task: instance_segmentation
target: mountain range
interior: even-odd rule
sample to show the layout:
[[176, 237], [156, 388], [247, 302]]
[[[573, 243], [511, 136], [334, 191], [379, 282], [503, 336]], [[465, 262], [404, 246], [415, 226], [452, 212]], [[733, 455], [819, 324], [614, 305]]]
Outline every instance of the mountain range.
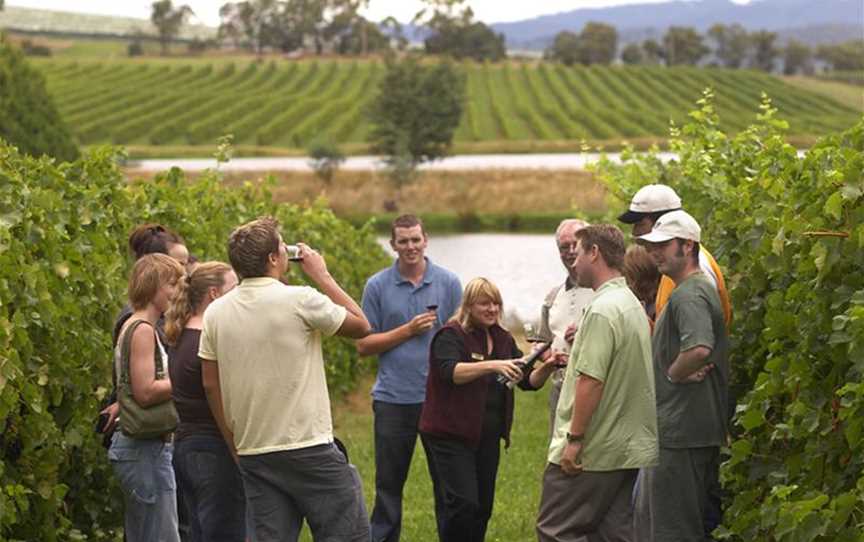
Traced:
[[660, 38], [669, 26], [691, 26], [703, 33], [715, 23], [731, 24], [737, 22], [749, 30], [765, 29], [778, 32], [781, 42], [793, 37], [812, 45], [864, 38], [864, 0], [753, 0], [745, 5], [728, 0], [672, 0], [664, 3], [643, 3], [601, 8], [584, 8], [513, 22], [491, 24], [494, 30], [505, 35], [509, 49], [544, 49], [558, 32], [566, 30], [579, 32], [586, 23], [592, 21], [607, 23], [617, 28], [622, 42], [637, 41], [649, 37]]

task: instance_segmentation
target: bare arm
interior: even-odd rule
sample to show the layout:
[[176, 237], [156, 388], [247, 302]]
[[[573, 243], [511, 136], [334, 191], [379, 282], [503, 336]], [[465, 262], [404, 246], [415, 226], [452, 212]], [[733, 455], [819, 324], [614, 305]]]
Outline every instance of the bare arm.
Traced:
[[668, 370], [667, 374], [671, 382], [678, 383], [687, 380], [690, 376], [700, 370], [706, 365], [706, 361], [711, 353], [711, 349], [704, 346], [697, 346], [688, 350], [679, 353], [679, 354]]
[[570, 429], [570, 434], [580, 437], [578, 441], [568, 443], [561, 457], [561, 468], [567, 474], [576, 474], [582, 471], [582, 467], [579, 458], [581, 454], [583, 444], [581, 440], [602, 398], [604, 382], [582, 374], [577, 379]]
[[370, 333], [371, 327], [360, 307], [341, 287], [330, 274], [326, 267], [326, 262], [321, 255], [304, 244], [300, 243], [302, 260], [301, 267], [306, 274], [321, 290], [327, 296], [336, 304], [345, 308], [348, 312], [342, 325], [336, 333], [340, 336], [357, 339], [365, 337]]
[[202, 370], [202, 383], [209, 407], [219, 429], [236, 462], [237, 459], [236, 447], [234, 441], [233, 434], [227, 425], [225, 418], [221, 395], [221, 386], [218, 369], [218, 365], [216, 361], [207, 360], [199, 358]]
[[142, 407], [147, 407], [165, 402], [171, 399], [171, 383], [167, 375], [165, 379], [156, 380], [154, 363], [155, 347], [154, 332], [151, 326], [145, 325], [140, 325], [134, 330], [130, 349], [130, 371], [129, 375], [132, 395], [135, 401]]
[[438, 316], [433, 312], [425, 312], [416, 316], [410, 321], [403, 325], [381, 333], [372, 333], [356, 342], [358, 353], [362, 356], [369, 356], [378, 354], [389, 350], [401, 344], [415, 336], [422, 334], [433, 328]]
[[549, 377], [555, 370], [566, 363], [568, 359], [568, 355], [560, 352], [553, 353], [548, 351], [542, 356], [543, 362], [536, 365], [534, 369], [529, 375], [529, 382], [532, 388], [537, 389], [542, 388]]
[[460, 362], [455, 365], [452, 376], [454, 384], [460, 385], [468, 383], [488, 374], [495, 373], [503, 375], [513, 381], [519, 381], [522, 377], [522, 371], [515, 362], [520, 360], [491, 360], [480, 362]]

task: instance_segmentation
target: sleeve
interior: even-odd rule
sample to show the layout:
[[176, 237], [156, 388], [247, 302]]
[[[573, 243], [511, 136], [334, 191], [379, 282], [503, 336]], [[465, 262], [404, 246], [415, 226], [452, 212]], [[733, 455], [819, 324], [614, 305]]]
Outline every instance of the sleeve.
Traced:
[[371, 278], [366, 284], [362, 295], [361, 304], [362, 310], [370, 324], [373, 333], [382, 333], [383, 329], [380, 306], [380, 297], [379, 290], [375, 283]]
[[205, 311], [203, 319], [203, 324], [200, 339], [198, 353], [199, 358], [211, 361], [216, 361], [217, 359], [216, 337], [215, 326], [213, 325], [212, 318], [208, 318], [209, 313]]
[[312, 288], [307, 288], [304, 296], [297, 308], [299, 316], [310, 328], [321, 331], [326, 336], [331, 336], [335, 334], [344, 322], [347, 316], [347, 309], [334, 303], [330, 298], [323, 294]]
[[584, 318], [578, 332], [579, 336], [579, 345], [573, 348], [569, 363], [580, 373], [596, 379], [605, 382], [613, 359], [614, 342], [614, 331], [608, 318], [596, 312], [589, 312]]
[[445, 329], [435, 337], [432, 344], [431, 351], [431, 359], [433, 364], [430, 370], [438, 370], [440, 376], [445, 382], [453, 382], [453, 374], [456, 364], [465, 360], [461, 359], [464, 354], [465, 348], [460, 338], [456, 332], [450, 329]]
[[670, 302], [670, 306], [673, 307], [675, 322], [679, 331], [680, 351], [683, 352], [699, 346], [703, 346], [713, 350], [715, 345], [715, 339], [711, 316], [711, 311], [709, 302], [704, 295], [695, 294], [676, 298], [674, 304]]

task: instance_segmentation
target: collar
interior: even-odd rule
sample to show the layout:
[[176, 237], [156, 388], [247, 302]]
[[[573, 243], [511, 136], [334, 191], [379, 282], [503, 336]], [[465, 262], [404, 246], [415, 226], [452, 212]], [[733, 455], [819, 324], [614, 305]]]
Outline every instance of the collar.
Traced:
[[281, 282], [276, 279], [271, 277], [261, 276], [263, 277], [252, 277], [243, 279], [238, 286], [243, 288], [269, 286], [274, 283]]
[[616, 289], [624, 287], [625, 288], [627, 287], [626, 280], [623, 276], [621, 276], [608, 280], [599, 287], [596, 291], [597, 295], [598, 294], [606, 290]]
[[[428, 257], [424, 256], [424, 259], [426, 263], [426, 267], [420, 284], [430, 284], [433, 282], [432, 269], [434, 265]], [[412, 284], [411, 281], [403, 277], [399, 271], [398, 264], [398, 259], [393, 262], [392, 268], [395, 284], [409, 283]]]
[[564, 287], [565, 291], [571, 290], [573, 288], [578, 286], [573, 282], [571, 278], [568, 273], [568, 275], [564, 283]]

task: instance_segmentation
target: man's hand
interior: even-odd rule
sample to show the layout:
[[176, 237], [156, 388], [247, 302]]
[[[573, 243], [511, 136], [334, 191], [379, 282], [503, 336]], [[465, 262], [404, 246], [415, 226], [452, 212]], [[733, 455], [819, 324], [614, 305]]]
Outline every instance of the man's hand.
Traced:
[[107, 434], [113, 431], [116, 425], [119, 413], [119, 402], [114, 402], [100, 412], [100, 414], [108, 414], [108, 419], [105, 425], [103, 430], [103, 434]]
[[413, 318], [408, 324], [411, 335], [414, 336], [420, 335], [433, 328], [437, 320], [437, 316], [435, 312], [430, 311], [419, 314]]
[[684, 378], [681, 382], [684, 383], [699, 383], [705, 380], [707, 376], [715, 367], [714, 363], [710, 363], [693, 373]]
[[583, 446], [582, 442], [568, 442], [565, 448], [560, 461], [560, 466], [566, 475], [576, 475], [582, 472], [582, 465], [580, 461], [580, 458]]
[[304, 243], [298, 243], [300, 250], [300, 257], [303, 259], [299, 262], [302, 270], [311, 279], [317, 283], [321, 280], [329, 276], [329, 271], [327, 270], [326, 261], [322, 255]]
[[572, 345], [573, 341], [575, 335], [578, 330], [578, 326], [574, 323], [566, 328], [564, 337], [566, 342]]

